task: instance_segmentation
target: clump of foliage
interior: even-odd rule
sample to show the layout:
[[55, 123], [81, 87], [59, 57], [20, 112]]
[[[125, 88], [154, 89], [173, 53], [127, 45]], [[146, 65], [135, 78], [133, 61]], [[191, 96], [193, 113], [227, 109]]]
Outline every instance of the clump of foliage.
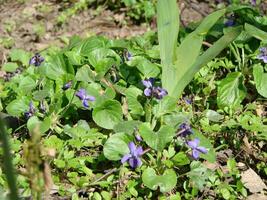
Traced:
[[[225, 168], [210, 168], [208, 163], [216, 163], [216, 152], [230, 148], [234, 151], [240, 150], [241, 143], [240, 138], [253, 133], [252, 141], [266, 141], [266, 124], [261, 115], [255, 115], [256, 104], [267, 97], [266, 70], [266, 26], [257, 27], [249, 23], [257, 16], [256, 22], [264, 18], [257, 15], [257, 10], [248, 6], [232, 7], [214, 12], [203, 20], [195, 30], [189, 33], [184, 28], [179, 32], [179, 13], [175, 0], [159, 0], [157, 5], [158, 15], [158, 33], [149, 32], [143, 36], [136, 37], [129, 40], [113, 40], [98, 36], [83, 39], [76, 36], [71, 38], [68, 45], [62, 49], [53, 47], [33, 55], [23, 50], [11, 50], [10, 59], [3, 67], [9, 77], [2, 81], [0, 109], [5, 113], [4, 118], [13, 120], [9, 132], [13, 137], [10, 142], [14, 154], [13, 162], [18, 170], [18, 186], [22, 197], [32, 196], [41, 199], [45, 189], [50, 192], [53, 184], [57, 186], [55, 194], [62, 196], [70, 196], [74, 199], [85, 198], [102, 199], [111, 199], [115, 197], [122, 199], [136, 198], [141, 199], [191, 199], [201, 196], [228, 199], [244, 199], [247, 195], [235, 158], [229, 158], [223, 163]], [[224, 15], [229, 12], [233, 12], [242, 17], [234, 26], [225, 26]], [[260, 162], [255, 161], [260, 172], [266, 174], [266, 167]], [[0, 185], [7, 188], [4, 175], [0, 170]], [[258, 92], [250, 93], [251, 89]], [[21, 66], [23, 70], [16, 71]], [[261, 157], [266, 158], [264, 152]]]

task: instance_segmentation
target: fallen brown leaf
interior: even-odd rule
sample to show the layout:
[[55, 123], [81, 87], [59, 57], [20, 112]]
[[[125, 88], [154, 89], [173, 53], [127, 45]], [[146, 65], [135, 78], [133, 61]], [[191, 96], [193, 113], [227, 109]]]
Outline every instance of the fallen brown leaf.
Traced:
[[256, 193], [262, 191], [263, 189], [267, 189], [266, 185], [265, 184], [261, 178], [255, 171], [250, 168], [249, 169], [241, 173], [241, 180], [244, 184], [245, 187], [252, 193]]

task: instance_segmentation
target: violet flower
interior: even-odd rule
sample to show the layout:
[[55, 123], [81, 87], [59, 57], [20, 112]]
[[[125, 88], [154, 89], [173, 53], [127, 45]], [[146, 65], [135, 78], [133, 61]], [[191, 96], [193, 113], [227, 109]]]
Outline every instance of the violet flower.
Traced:
[[38, 53], [37, 53], [30, 59], [29, 64], [32, 65], [33, 65], [37, 67], [41, 65], [41, 64], [44, 60], [44, 58]]
[[142, 84], [146, 87], [144, 91], [145, 96], [150, 97], [154, 97], [159, 100], [161, 99], [169, 93], [164, 89], [158, 86], [154, 86], [155, 79], [154, 78], [150, 78], [148, 79], [142, 80]]
[[267, 63], [267, 48], [266, 47], [262, 47], [259, 49], [260, 53], [257, 58], [261, 60], [265, 63]]
[[34, 115], [35, 111], [34, 104], [33, 106], [32, 100], [29, 104], [29, 110], [28, 111], [24, 113], [25, 118], [28, 119]]
[[86, 90], [84, 89], [79, 89], [79, 91], [77, 91], [75, 95], [81, 100], [82, 100], [83, 106], [87, 108], [89, 107], [88, 101], [95, 101], [95, 97], [93, 96], [87, 95]]
[[71, 81], [67, 82], [67, 83], [63, 85], [62, 89], [65, 90], [66, 90], [72, 87], [72, 81]]
[[121, 158], [121, 163], [123, 163], [128, 162], [129, 164], [132, 168], [136, 168], [142, 165], [142, 162], [140, 157], [142, 156], [143, 152], [143, 150], [141, 146], [138, 146], [138, 147], [133, 143], [135, 142], [130, 142], [128, 145], [130, 152], [129, 154], [124, 155], [122, 159]]
[[199, 146], [199, 144], [200, 140], [197, 138], [195, 138], [195, 139], [191, 141], [187, 141], [186, 143], [192, 150], [192, 156], [194, 159], [198, 159], [199, 158], [199, 154], [201, 153], [206, 154], [208, 152], [206, 148], [204, 147]]
[[193, 132], [191, 126], [187, 123], [183, 123], [178, 127], [182, 130], [181, 131], [179, 135], [183, 137], [185, 137], [189, 135], [193, 134]]
[[256, 0], [250, 0], [251, 5], [254, 6], [256, 5]]
[[127, 61], [133, 60], [132, 59], [132, 54], [128, 51], [126, 51], [125, 56]]

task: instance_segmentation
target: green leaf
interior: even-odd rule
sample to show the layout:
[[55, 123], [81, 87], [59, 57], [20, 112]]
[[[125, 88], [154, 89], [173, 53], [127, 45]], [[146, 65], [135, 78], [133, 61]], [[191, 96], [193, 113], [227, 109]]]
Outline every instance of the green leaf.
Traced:
[[59, 53], [55, 55], [51, 55], [48, 60], [48, 61], [44, 63], [45, 73], [47, 77], [53, 80], [55, 80], [68, 73], [73, 74], [74, 74], [74, 70], [73, 67], [68, 64], [65, 63], [64, 57], [62, 53]]
[[209, 120], [210, 121], [217, 122], [221, 121], [224, 117], [224, 116], [213, 110], [207, 110], [206, 112], [206, 116]]
[[186, 165], [190, 163], [190, 161], [187, 155], [183, 152], [180, 152], [178, 153], [171, 159], [174, 163], [176, 166], [181, 166]]
[[117, 133], [109, 137], [109, 138], [104, 145], [104, 155], [107, 159], [117, 161], [115, 160], [120, 160], [122, 157], [130, 152], [129, 150], [128, 143], [132, 141], [133, 139], [133, 137], [128, 134], [124, 133]]
[[18, 89], [18, 92], [25, 94], [26, 92], [26, 94], [32, 91], [32, 88], [33, 90], [36, 86], [36, 83], [35, 82], [31, 77], [27, 76], [28, 77], [25, 77], [20, 81]]
[[169, 95], [175, 97], [175, 98], [180, 97], [184, 89], [190, 82], [193, 78], [195, 74], [196, 73], [211, 60], [215, 57], [226, 47], [241, 33], [241, 29], [240, 27], [236, 27], [227, 33], [217, 41], [212, 46], [196, 59], [195, 63], [191, 66], [187, 68], [187, 70], [181, 78], [175, 82], [175, 84], [173, 82], [171, 83], [175, 85], [173, 88], [174, 88]]
[[130, 134], [134, 132], [134, 130], [138, 128], [141, 123], [140, 121], [136, 121], [132, 120], [133, 121], [123, 121], [119, 123], [114, 126], [114, 131], [117, 132], [126, 132]]
[[267, 73], [264, 73], [263, 67], [260, 64], [253, 67], [253, 74], [256, 86], [256, 88], [259, 94], [266, 98], [267, 98]]
[[38, 131], [42, 134], [49, 130], [51, 125], [51, 118], [49, 117], [45, 118], [45, 120], [43, 121], [39, 120], [39, 118], [35, 116], [32, 116], [32, 117], [28, 119], [27, 123], [27, 127], [29, 131], [30, 132], [32, 133], [34, 131]]
[[172, 140], [175, 133], [175, 131], [173, 127], [165, 125], [161, 127], [159, 131], [157, 132], [153, 132], [148, 126], [148, 124], [142, 124], [139, 128], [139, 132], [142, 137], [147, 144], [152, 148], [158, 151], [162, 151], [165, 147], [167, 143], [168, 143]]
[[243, 83], [243, 79], [244, 79], [243, 75], [239, 72], [232, 72], [227, 75], [227, 77], [220, 81], [218, 88], [217, 103], [220, 108], [228, 107], [229, 106], [234, 107], [239, 105], [243, 100], [246, 96], [247, 92], [245, 87]]
[[11, 49], [10, 56], [12, 61], [19, 61], [25, 66], [29, 65], [29, 61], [31, 57], [30, 53], [27, 52], [21, 49], [13, 49], [12, 51]]
[[246, 23], [245, 26], [245, 31], [250, 35], [262, 41], [267, 42], [267, 33], [263, 31], [252, 25]]
[[144, 112], [143, 108], [141, 104], [138, 100], [138, 96], [141, 96], [143, 92], [139, 89], [135, 87], [131, 86], [132, 87], [127, 88], [125, 92], [126, 98], [127, 98], [128, 108], [129, 109], [131, 114], [138, 115], [143, 115], [144, 113]]
[[95, 78], [95, 74], [94, 76], [93, 72], [88, 65], [85, 65], [83, 66], [77, 70], [76, 76], [75, 76], [77, 81], [92, 82], [94, 82]]
[[159, 117], [172, 112], [175, 111], [176, 107], [177, 107], [177, 103], [176, 99], [169, 96], [164, 97], [158, 104], [156, 104], [153, 108], [153, 112], [155, 116], [159, 118]]
[[158, 35], [158, 39], [160, 47], [160, 54], [162, 66], [162, 85], [168, 92], [173, 83], [169, 80], [175, 80], [175, 75], [173, 72], [174, 69], [173, 62], [175, 59], [175, 55], [177, 40], [179, 29], [179, 12], [177, 2], [176, 0], [158, 0], [157, 7], [157, 17]]
[[19, 98], [21, 99], [16, 99], [9, 103], [6, 108], [8, 114], [12, 115], [13, 116], [18, 116], [22, 113], [26, 112], [29, 108], [29, 103], [30, 101], [28, 99], [24, 98]]
[[164, 170], [166, 171], [162, 174], [164, 175], [157, 175], [154, 169], [153, 169], [149, 167], [143, 172], [142, 176], [142, 180], [145, 186], [151, 189], [152, 190], [157, 190], [158, 186], [161, 192], [163, 193], [171, 191], [176, 185], [177, 181], [177, 176], [174, 170], [170, 169]]
[[97, 125], [107, 129], [112, 129], [114, 126], [115, 125], [121, 121], [123, 116], [121, 105], [118, 101], [114, 100], [108, 100], [106, 101], [95, 108], [94, 107], [93, 114], [93, 119]]
[[10, 72], [15, 72], [18, 67], [17, 63], [9, 62], [8, 62], [4, 64], [2, 68], [3, 71]]

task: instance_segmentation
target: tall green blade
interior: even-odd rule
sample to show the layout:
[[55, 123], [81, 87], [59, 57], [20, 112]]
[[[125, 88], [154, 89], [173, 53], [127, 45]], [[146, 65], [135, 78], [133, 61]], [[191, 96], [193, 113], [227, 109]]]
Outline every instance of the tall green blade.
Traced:
[[261, 30], [256, 27], [249, 24], [245, 24], [245, 31], [250, 35], [262, 41], [267, 42], [267, 33]]
[[173, 62], [175, 59], [175, 51], [177, 43], [177, 39], [179, 30], [179, 12], [176, 0], [158, 0], [157, 9], [157, 15], [158, 37], [160, 48], [160, 53], [162, 65], [162, 84], [165, 89], [169, 90], [175, 79], [175, 74], [173, 73], [174, 69]]
[[174, 75], [174, 79], [170, 79], [168, 75], [168, 80], [171, 81], [169, 86], [168, 91], [171, 96], [175, 97], [177, 97], [173, 95], [175, 92], [176, 88], [176, 84], [178, 84], [185, 74], [192, 66], [194, 64], [200, 53], [201, 48], [204, 37], [208, 32], [209, 30], [218, 20], [220, 18], [224, 15], [225, 11], [224, 9], [215, 12], [206, 17], [197, 28], [196, 30], [191, 33], [182, 41], [181, 45], [177, 48], [176, 55], [175, 67], [174, 71], [170, 72], [170, 74]]
[[176, 83], [175, 88], [172, 93], [171, 96], [176, 97], [180, 97], [183, 91], [186, 86], [193, 78], [195, 74], [196, 73], [205, 65], [215, 57], [225, 48], [241, 33], [242, 29], [241, 27], [236, 27], [227, 33], [217, 41], [214, 44], [214, 45], [207, 50], [200, 56], [199, 56], [194, 64], [189, 68], [187, 70], [178, 82]]

